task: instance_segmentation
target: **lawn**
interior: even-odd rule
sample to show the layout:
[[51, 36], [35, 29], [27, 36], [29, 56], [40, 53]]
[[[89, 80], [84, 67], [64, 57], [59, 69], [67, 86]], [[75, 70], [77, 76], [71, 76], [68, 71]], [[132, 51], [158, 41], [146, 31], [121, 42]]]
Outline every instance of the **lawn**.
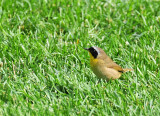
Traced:
[[[160, 115], [160, 1], [152, 0], [0, 0], [0, 115], [10, 115], [14, 116], [21, 115], [73, 115], [90, 116], [101, 115], [113, 115], [117, 116], [126, 115], [137, 115], [156, 116]], [[117, 80], [107, 82], [103, 80], [99, 80], [93, 73], [90, 68], [89, 57], [88, 53], [82, 48], [97, 46], [101, 48], [118, 64], [124, 68], [133, 68], [134, 71], [123, 74], [121, 78]]]

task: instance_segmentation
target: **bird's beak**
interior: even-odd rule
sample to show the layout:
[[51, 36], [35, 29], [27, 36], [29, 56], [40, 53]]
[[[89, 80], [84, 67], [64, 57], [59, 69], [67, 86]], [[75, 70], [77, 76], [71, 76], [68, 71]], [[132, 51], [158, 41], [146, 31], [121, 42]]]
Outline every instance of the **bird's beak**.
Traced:
[[88, 48], [83, 48], [88, 51], [90, 49]]

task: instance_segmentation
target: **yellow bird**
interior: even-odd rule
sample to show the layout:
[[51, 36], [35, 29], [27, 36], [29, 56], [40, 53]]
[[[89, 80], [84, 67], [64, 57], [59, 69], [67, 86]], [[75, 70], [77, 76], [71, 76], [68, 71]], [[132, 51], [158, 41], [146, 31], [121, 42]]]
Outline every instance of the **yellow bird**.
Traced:
[[90, 57], [90, 62], [91, 68], [95, 75], [99, 78], [101, 78], [108, 81], [111, 80], [117, 79], [120, 78], [121, 74], [128, 71], [132, 71], [134, 69], [124, 69], [120, 67], [122, 66], [120, 66], [114, 62], [113, 61], [109, 56], [107, 56], [105, 52], [100, 48], [94, 46], [89, 48], [83, 48], [88, 51], [89, 51]]

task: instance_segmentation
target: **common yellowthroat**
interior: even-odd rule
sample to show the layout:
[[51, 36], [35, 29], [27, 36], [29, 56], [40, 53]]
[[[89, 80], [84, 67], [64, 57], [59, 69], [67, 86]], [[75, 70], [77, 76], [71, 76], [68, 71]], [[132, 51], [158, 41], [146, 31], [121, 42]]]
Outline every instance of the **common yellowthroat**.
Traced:
[[100, 78], [107, 80], [107, 81], [116, 79], [120, 78], [121, 74], [125, 72], [133, 70], [134, 69], [124, 69], [120, 67], [122, 66], [120, 66], [114, 62], [113, 61], [109, 56], [107, 56], [105, 52], [100, 48], [94, 46], [89, 48], [83, 48], [88, 51], [89, 51], [90, 57], [90, 62], [91, 68], [95, 75]]

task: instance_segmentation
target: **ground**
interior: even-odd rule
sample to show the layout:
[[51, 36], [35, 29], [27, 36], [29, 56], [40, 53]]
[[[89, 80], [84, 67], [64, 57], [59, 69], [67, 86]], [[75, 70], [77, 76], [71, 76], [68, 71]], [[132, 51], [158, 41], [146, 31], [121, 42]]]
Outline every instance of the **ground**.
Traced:
[[[144, 115], [149, 116], [153, 115], [157, 116], [160, 115], [160, 55], [160, 2], [155, 0], [68, 0], [70, 1], [62, 0], [2, 0], [0, 3], [0, 107], [0, 115], [83, 115]], [[90, 68], [89, 59], [89, 54], [82, 48], [96, 46], [101, 48], [118, 64], [124, 68], [133, 68], [134, 71], [123, 74], [121, 79], [107, 82], [103, 80], [99, 80], [93, 73]]]

